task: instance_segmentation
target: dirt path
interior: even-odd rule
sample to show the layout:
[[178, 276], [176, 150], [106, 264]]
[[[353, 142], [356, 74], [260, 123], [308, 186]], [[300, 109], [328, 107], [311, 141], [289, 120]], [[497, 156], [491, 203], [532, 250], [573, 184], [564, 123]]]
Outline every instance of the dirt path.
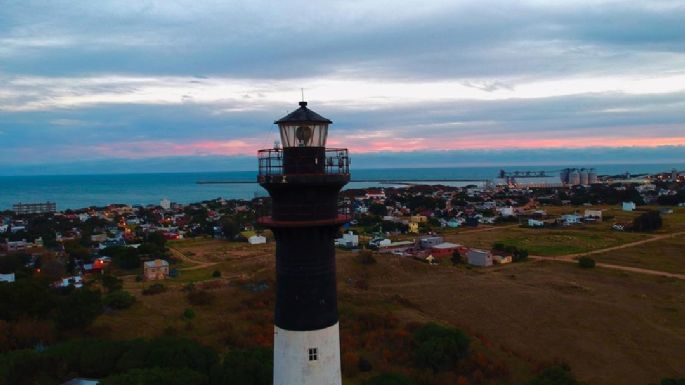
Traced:
[[[679, 236], [685, 235], [685, 232], [675, 232], [677, 233], [666, 234], [650, 237], [650, 238], [621, 245], [602, 249], [595, 250], [584, 253], [571, 254], [556, 256], [528, 256], [532, 259], [560, 261], [563, 262], [574, 263], [576, 262], [575, 258], [582, 256], [593, 255], [632, 247]], [[680, 274], [642, 268], [603, 263], [597, 263], [596, 266], [606, 268], [617, 270], [669, 277], [678, 279], [685, 280], [685, 274]]]
[[219, 262], [210, 262], [193, 259], [187, 256], [183, 253], [176, 249], [171, 246], [169, 249], [175, 258], [191, 263], [195, 264], [194, 266], [186, 267], [177, 270], [183, 271], [200, 269], [216, 265]]

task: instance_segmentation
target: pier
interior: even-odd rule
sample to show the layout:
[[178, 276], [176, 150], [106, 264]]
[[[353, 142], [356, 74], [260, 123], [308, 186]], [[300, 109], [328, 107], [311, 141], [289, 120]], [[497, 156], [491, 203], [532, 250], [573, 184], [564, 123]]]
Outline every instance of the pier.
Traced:
[[[349, 182], [366, 183], [372, 183], [377, 182], [381, 184], [406, 184], [429, 183], [458, 182], [465, 182], [484, 183], [488, 181], [485, 179], [416, 179], [396, 179], [398, 180], [390, 179], [356, 179]], [[200, 180], [195, 182], [198, 184], [255, 184], [259, 182], [255, 181], [236, 181], [214, 180]]]

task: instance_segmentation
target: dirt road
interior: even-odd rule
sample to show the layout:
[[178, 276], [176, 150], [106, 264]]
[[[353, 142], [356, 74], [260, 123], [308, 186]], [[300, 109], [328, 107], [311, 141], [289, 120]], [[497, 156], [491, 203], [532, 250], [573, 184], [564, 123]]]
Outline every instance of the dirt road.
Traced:
[[[592, 251], [584, 253], [570, 254], [558, 256], [529, 256], [531, 259], [550, 260], [575, 263], [577, 257], [599, 254], [624, 249], [679, 236], [685, 236], [685, 232], [678, 232], [676, 233], [666, 234], [654, 236], [647, 239], [607, 248]], [[597, 263], [596, 266], [611, 269], [668, 277], [685, 280], [685, 274], [680, 274], [672, 273], [656, 270], [603, 263]]]

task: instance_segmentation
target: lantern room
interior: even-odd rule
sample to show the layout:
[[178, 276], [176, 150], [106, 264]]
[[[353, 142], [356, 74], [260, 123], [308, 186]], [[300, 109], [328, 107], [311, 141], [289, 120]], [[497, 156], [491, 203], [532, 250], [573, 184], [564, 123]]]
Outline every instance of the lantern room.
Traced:
[[333, 123], [328, 119], [321, 116], [307, 107], [307, 102], [302, 101], [299, 108], [286, 116], [274, 122], [279, 128], [282, 144], [284, 148], [300, 147], [325, 147], [328, 131], [328, 126]]

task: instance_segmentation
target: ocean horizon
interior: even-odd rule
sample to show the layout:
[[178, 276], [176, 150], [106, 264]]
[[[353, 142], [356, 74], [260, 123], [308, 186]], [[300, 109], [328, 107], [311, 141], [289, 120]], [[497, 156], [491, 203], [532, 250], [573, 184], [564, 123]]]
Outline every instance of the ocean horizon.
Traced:
[[[185, 204], [220, 198], [229, 199], [251, 199], [257, 196], [267, 196], [266, 192], [257, 183], [231, 184], [198, 184], [197, 181], [256, 181], [256, 171], [228, 171], [217, 172], [150, 173], [22, 176], [0, 176], [0, 211], [11, 209], [13, 204], [21, 203], [56, 202], [58, 210], [75, 209], [93, 206], [105, 206], [111, 204], [147, 205], [159, 203], [164, 197], [174, 202]], [[600, 175], [615, 175], [627, 172], [634, 174], [665, 172], [674, 168], [685, 170], [685, 163], [641, 164], [555, 165], [459, 167], [424, 168], [351, 169], [352, 181], [345, 188], [389, 187], [394, 185], [375, 182], [354, 182], [358, 180], [407, 181], [418, 182], [430, 180], [453, 179], [480, 181], [495, 179], [500, 169], [526, 171], [546, 170], [551, 173], [549, 181], [558, 180], [558, 170], [568, 167], [595, 168]], [[459, 186], [467, 185], [473, 182], [459, 182], [441, 183]]]

